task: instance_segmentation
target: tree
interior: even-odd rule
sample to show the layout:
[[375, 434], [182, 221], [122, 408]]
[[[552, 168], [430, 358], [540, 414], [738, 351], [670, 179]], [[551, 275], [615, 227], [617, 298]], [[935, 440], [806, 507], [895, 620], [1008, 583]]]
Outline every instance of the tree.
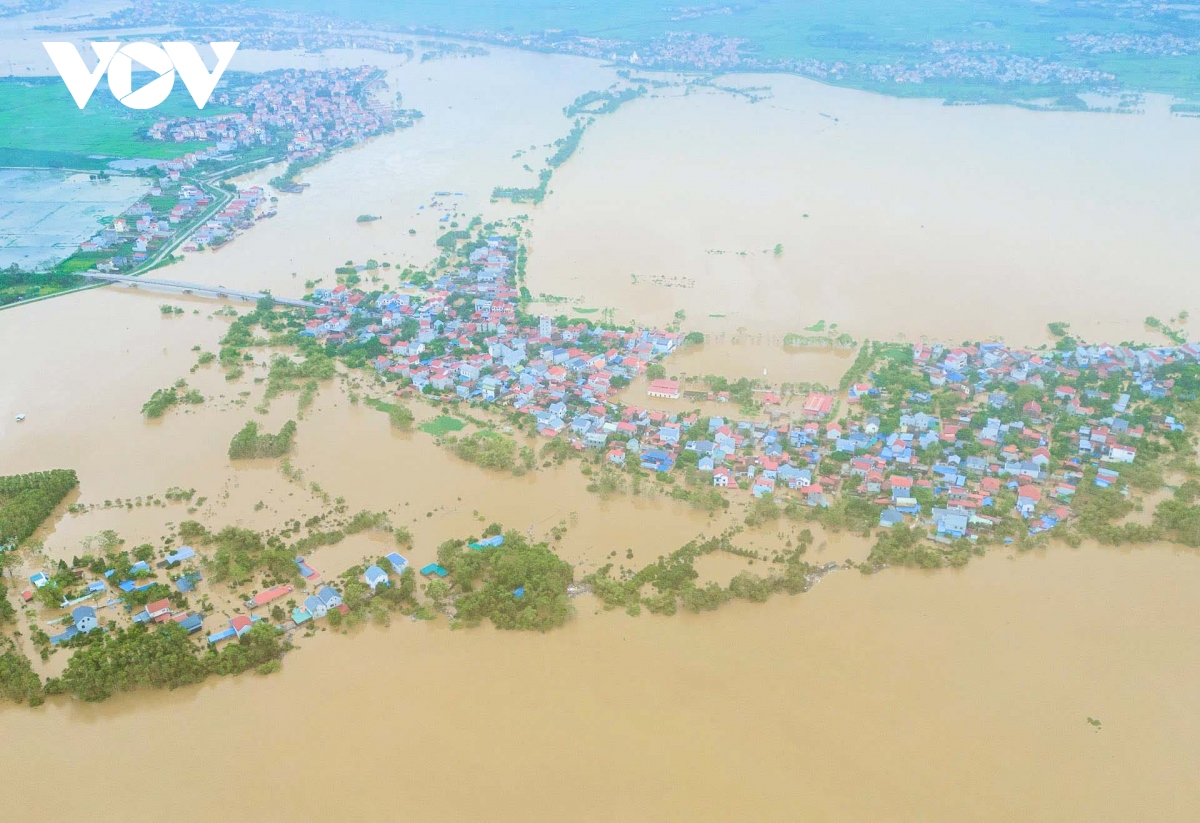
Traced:
[[26, 702], [31, 706], [36, 706], [44, 702], [42, 682], [34, 671], [28, 658], [24, 656], [11, 638], [0, 637], [0, 699], [5, 699], [19, 704]]
[[45, 472], [0, 477], [0, 548], [19, 545], [36, 531], [68, 494], [79, 485], [77, 474], [71, 470], [53, 470]]
[[257, 423], [250, 420], [231, 440], [228, 453], [231, 460], [281, 457], [290, 452], [296, 431], [295, 421], [288, 420], [283, 426], [278, 434], [259, 434]]
[[445, 602], [450, 593], [450, 586], [445, 580], [439, 579], [434, 579], [427, 584], [425, 593], [435, 608], [440, 611], [444, 608]]

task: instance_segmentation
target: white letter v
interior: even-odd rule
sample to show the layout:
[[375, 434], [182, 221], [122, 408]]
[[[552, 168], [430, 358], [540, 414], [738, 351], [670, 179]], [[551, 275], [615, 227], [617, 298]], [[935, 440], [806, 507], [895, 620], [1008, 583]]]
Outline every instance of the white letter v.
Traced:
[[83, 109], [97, 85], [101, 76], [120, 47], [120, 42], [90, 42], [98, 60], [95, 70], [89, 71], [74, 44], [65, 42], [44, 42], [43, 45], [79, 108]]
[[218, 63], [210, 75], [193, 44], [186, 42], [163, 42], [162, 46], [172, 61], [177, 71], [194, 100], [199, 109], [204, 107], [240, 44], [236, 42], [210, 42]]

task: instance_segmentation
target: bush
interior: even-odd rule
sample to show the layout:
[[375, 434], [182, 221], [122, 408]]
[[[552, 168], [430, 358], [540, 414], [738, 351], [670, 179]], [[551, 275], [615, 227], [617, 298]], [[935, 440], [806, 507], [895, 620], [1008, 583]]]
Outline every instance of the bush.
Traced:
[[250, 421], [232, 438], [229, 448], [229, 456], [231, 460], [262, 458], [279, 458], [289, 453], [293, 444], [296, 427], [295, 421], [288, 420], [283, 426], [278, 434], [259, 434], [257, 423]]

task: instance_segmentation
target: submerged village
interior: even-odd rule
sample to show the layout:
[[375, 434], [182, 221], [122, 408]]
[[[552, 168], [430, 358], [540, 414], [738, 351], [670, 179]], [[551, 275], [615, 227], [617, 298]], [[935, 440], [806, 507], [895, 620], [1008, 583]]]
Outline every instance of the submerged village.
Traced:
[[218, 249], [260, 221], [274, 217], [278, 198], [259, 186], [236, 186], [235, 178], [273, 163], [287, 164], [271, 184], [280, 193], [301, 194], [307, 186], [295, 180], [302, 171], [323, 161], [334, 153], [393, 130], [412, 126], [421, 116], [419, 111], [399, 109], [400, 98], [388, 99], [384, 72], [371, 65], [353, 68], [293, 69], [257, 74], [230, 73], [213, 95], [207, 112], [154, 119], [137, 137], [133, 152], [144, 142], [158, 160], [119, 159], [89, 177], [99, 186], [116, 174], [136, 174], [146, 179], [146, 194], [117, 213], [103, 219], [99, 228], [81, 242], [77, 250], [45, 271], [8, 271], [14, 285], [0, 290], [0, 306], [49, 295], [83, 284], [82, 274], [138, 275], [175, 261], [178, 254]]
[[[848, 498], [858, 500], [856, 524], [921, 528], [937, 544], [984, 539], [1001, 531], [1006, 542], [1051, 531], [1076, 516], [1071, 504], [1081, 484], [1128, 492], [1127, 475], [1189, 443], [1182, 415], [1170, 413], [1181, 386], [1194, 401], [1200, 345], [1182, 342], [1171, 346], [1091, 345], [1072, 340], [1064, 327], [1056, 348], [1021, 349], [994, 342], [957, 345], [865, 343], [840, 385], [787, 395], [763, 381], [668, 377], [671, 355], [687, 345], [703, 345], [703, 336], [674, 330], [612, 328], [582, 320], [526, 315], [513, 265], [523, 252], [514, 240], [495, 236], [468, 244], [465, 265], [427, 282], [419, 290], [371, 295], [342, 285], [314, 292], [320, 306], [300, 333], [336, 348], [372, 342], [379, 350], [370, 365], [406, 393], [501, 409], [529, 420], [526, 429], [547, 440], [562, 439], [573, 451], [592, 451], [605, 466], [691, 476], [734, 497], [773, 498], [809, 508], [846, 510]], [[669, 412], [657, 400], [725, 404], [728, 413]], [[646, 401], [639, 402], [626, 387], [641, 377]]]
[[251, 228], [255, 220], [274, 217], [274, 208], [260, 209], [267, 196], [261, 186], [229, 190], [206, 186], [210, 181], [269, 162], [286, 161], [287, 169], [277, 181], [279, 191], [298, 193], [304, 188], [292, 179], [303, 169], [321, 161], [333, 150], [360, 142], [400, 125], [410, 124], [414, 113], [394, 110], [390, 104], [377, 99], [380, 70], [368, 66], [354, 69], [292, 70], [220, 90], [213, 100], [217, 105], [232, 109], [232, 113], [160, 118], [146, 131], [148, 141], [188, 145], [207, 142], [208, 146], [156, 164], [162, 175], [146, 196], [80, 247], [84, 263], [92, 262], [99, 271], [118, 272], [138, 267], [158, 252], [179, 248], [186, 253], [221, 246], [238, 232]]
[[[338, 360], [379, 390], [372, 402], [398, 425], [412, 424], [405, 405], [424, 401], [442, 410], [438, 441], [482, 470], [518, 473], [535, 468], [535, 455], [578, 461], [597, 494], [655, 493], [729, 518], [735, 505], [746, 515], [717, 538], [688, 544], [636, 574], [604, 568], [580, 580], [550, 549], [493, 523], [483, 536], [448, 542], [419, 571], [397, 550], [325, 580], [302, 553], [367, 528], [390, 530], [383, 517], [364, 512], [342, 521], [336, 536], [309, 522], [310, 536], [290, 542], [232, 527], [215, 534], [192, 520], [179, 526], [179, 545], [122, 550], [115, 534], [99, 553], [32, 573], [18, 598], [36, 615], [35, 645], [71, 647], [112, 674], [117, 640], [135, 636], [121, 626], [175, 626], [172, 642], [213, 650], [189, 677], [276, 667], [292, 633], [312, 625], [395, 608], [414, 617], [444, 611], [467, 626], [487, 617], [504, 629], [560, 626], [570, 613], [569, 600], [590, 591], [606, 603], [674, 613], [678, 596], [685, 607], [709, 608], [729, 597], [763, 598], [772, 591], [801, 592], [838, 563], [814, 568], [800, 559], [812, 536], [775, 558], [768, 578], [742, 573], [727, 588], [696, 588], [691, 560], [713, 549], [747, 554], [730, 536], [784, 518], [832, 531], [847, 529], [877, 538], [863, 572], [895, 565], [933, 567], [962, 564], [991, 545], [1030, 547], [1058, 535], [1065, 541], [1138, 542], [1161, 539], [1200, 546], [1200, 483], [1189, 429], [1200, 384], [1200, 345], [1189, 343], [1170, 324], [1148, 319], [1154, 329], [1174, 338], [1171, 345], [1094, 345], [1073, 339], [1066, 324], [1054, 324], [1055, 345], [1034, 349], [989, 342], [959, 344], [864, 342], [839, 386], [773, 386], [762, 380], [672, 375], [672, 356], [703, 343], [703, 335], [668, 329], [620, 327], [564, 315], [530, 314], [520, 233], [475, 220], [467, 230], [450, 229], [438, 242], [445, 253], [432, 272], [403, 271], [399, 287], [366, 292], [362, 277], [381, 270], [376, 263], [339, 268], [339, 284], [311, 290], [316, 309], [282, 309], [265, 300], [232, 325], [219, 361], [233, 371], [259, 324], [312, 362]], [[69, 470], [4, 479], [0, 501], [33, 500], [34, 516], [5, 515], [5, 530], [27, 538], [77, 482]], [[295, 426], [279, 435], [248, 433], [250, 454], [285, 455]], [[1169, 482], [1176, 488], [1148, 519], [1135, 517], [1143, 496]], [[48, 681], [48, 688], [99, 700], [112, 692]], [[466, 424], [454, 415], [476, 422], [478, 432], [458, 436]], [[220, 596], [212, 582], [221, 581], [232, 594]], [[94, 637], [116, 631], [97, 647]]]

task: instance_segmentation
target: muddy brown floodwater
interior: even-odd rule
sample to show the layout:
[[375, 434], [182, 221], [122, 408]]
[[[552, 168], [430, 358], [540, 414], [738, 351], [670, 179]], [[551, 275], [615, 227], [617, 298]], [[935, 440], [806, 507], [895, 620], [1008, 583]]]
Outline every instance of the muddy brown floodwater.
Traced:
[[[12, 787], [50, 786], [70, 775], [71, 791], [56, 794], [50, 812], [54, 819], [110, 817], [95, 799], [154, 763], [153, 777], [138, 790], [142, 802], [172, 805], [173, 819], [464, 819], [947, 820], [1193, 820], [1200, 813], [1191, 768], [1200, 754], [1198, 557], [1162, 549], [1128, 552], [1084, 548], [1009, 559], [998, 552], [955, 573], [890, 572], [871, 578], [839, 571], [802, 597], [732, 606], [710, 615], [666, 618], [593, 615], [590, 597], [577, 601], [580, 618], [551, 635], [446, 630], [444, 625], [409, 624], [303, 641], [278, 675], [213, 683], [175, 693], [126, 696], [96, 707], [55, 703], [37, 710], [3, 709], [4, 774]], [[10, 809], [47, 809], [24, 790], [8, 801]]]
[[[1000, 549], [958, 571], [833, 572], [806, 595], [670, 618], [607, 613], [585, 595], [568, 627], [542, 636], [447, 628], [444, 620], [304, 638], [278, 675], [221, 680], [171, 693], [125, 695], [97, 707], [54, 700], [37, 710], [0, 706], [0, 769], [11, 819], [124, 819], [129, 805], [171, 809], [172, 819], [663, 820], [1197, 820], [1200, 810], [1192, 772], [1200, 752], [1200, 556], [1157, 545], [1130, 550], [1058, 548], [1017, 557]], [[773, 100], [754, 105], [709, 91], [644, 98], [597, 122], [538, 208], [488, 203], [492, 186], [525, 184], [516, 150], [545, 145], [570, 129], [560, 110], [580, 93], [612, 83], [613, 70], [587, 61], [495, 50], [490, 57], [408, 65], [384, 55], [334, 51], [331, 63], [379, 61], [407, 104], [427, 113], [419, 126], [357, 146], [305, 175], [312, 188], [221, 252], [191, 255], [168, 271], [177, 279], [297, 294], [347, 259], [426, 264], [433, 255], [438, 216], [418, 210], [438, 190], [462, 191], [461, 215], [530, 213], [530, 288], [626, 318], [667, 323], [680, 308], [710, 342], [667, 363], [670, 371], [836, 384], [849, 356], [784, 350], [781, 338], [823, 319], [858, 338], [1001, 335], [1037, 343], [1048, 320], [1063, 320], [1094, 336], [1138, 337], [1142, 316], [1197, 308], [1197, 281], [1184, 275], [1200, 256], [1200, 168], [1192, 160], [1198, 125], [1159, 111], [1125, 117], [940, 107], [771, 77]], [[233, 468], [225, 455], [230, 437], [250, 418], [273, 430], [299, 413], [295, 393], [275, 398], [266, 417], [256, 416], [266, 355], [232, 384], [212, 365], [190, 373], [197, 345], [214, 352], [228, 320], [202, 299], [107, 287], [0, 313], [0, 473], [75, 467], [86, 514], [63, 514], [42, 532], [47, 560], [70, 559], [88, 536], [113, 528], [132, 544], [157, 540], [187, 515], [183, 505], [107, 510], [102, 502], [195, 487], [204, 523], [265, 528], [319, 511], [320, 497], [267, 462]], [[717, 519], [661, 498], [596, 498], [572, 463], [513, 479], [456, 461], [424, 434], [393, 432], [385, 415], [352, 402], [341, 377], [324, 386], [299, 423], [294, 465], [353, 510], [383, 510], [414, 533], [413, 562], [428, 562], [438, 543], [497, 520], [543, 539], [556, 524], [569, 527], [557, 550], [583, 574], [610, 560], [636, 566], [739, 519], [741, 502]], [[383, 548], [379, 536], [360, 535], [309, 559], [328, 578]], [[141, 403], [182, 376], [208, 400], [145, 422]], [[864, 540], [819, 534], [810, 558], [820, 562], [865, 556]], [[316, 55], [244, 53], [242, 69], [314, 63]], [[721, 555], [697, 563], [702, 578], [726, 582], [746, 561]], [[775, 528], [739, 536], [748, 545], [778, 545]], [[183, 306], [184, 315], [162, 317], [161, 302]], [[364, 227], [353, 219], [366, 211], [384, 219]]]

